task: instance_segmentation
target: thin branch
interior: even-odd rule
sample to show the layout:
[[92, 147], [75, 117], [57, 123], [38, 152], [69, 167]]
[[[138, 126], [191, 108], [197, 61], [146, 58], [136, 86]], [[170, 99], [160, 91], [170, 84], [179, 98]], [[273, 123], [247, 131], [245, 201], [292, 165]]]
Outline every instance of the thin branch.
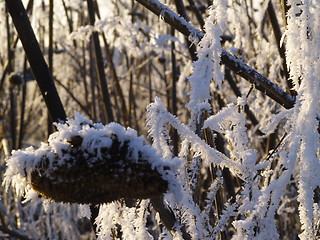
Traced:
[[[239, 59], [232, 55], [224, 49], [222, 49], [221, 59], [221, 63], [226, 65], [229, 69], [233, 71], [251, 83], [253, 83], [257, 89], [261, 91], [287, 109], [292, 108], [295, 102], [294, 98], [282, 90], [282, 88], [276, 85]], [[162, 17], [164, 20], [166, 22], [172, 26], [177, 30], [186, 36], [191, 37], [196, 41], [199, 41], [204, 35], [204, 33], [194, 27], [183, 18], [179, 16], [165, 5], [157, 1], [143, 0], [135, 0], [144, 6], [155, 14]]]

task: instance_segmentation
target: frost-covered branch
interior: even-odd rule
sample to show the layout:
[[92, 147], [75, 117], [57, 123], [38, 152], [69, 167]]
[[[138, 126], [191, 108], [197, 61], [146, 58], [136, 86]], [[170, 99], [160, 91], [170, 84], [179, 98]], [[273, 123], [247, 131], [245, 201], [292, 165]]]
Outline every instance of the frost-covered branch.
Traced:
[[[221, 58], [221, 63], [224, 64], [233, 71], [248, 81], [254, 84], [256, 88], [286, 108], [292, 108], [295, 102], [294, 98], [282, 90], [282, 88], [276, 85], [239, 59], [232, 55], [224, 49], [222, 49]], [[189, 23], [182, 17], [179, 16], [174, 12], [167, 6], [161, 3], [157, 0], [136, 0], [148, 9], [161, 18], [180, 32], [194, 41], [198, 42], [204, 37], [204, 33], [197, 29]]]

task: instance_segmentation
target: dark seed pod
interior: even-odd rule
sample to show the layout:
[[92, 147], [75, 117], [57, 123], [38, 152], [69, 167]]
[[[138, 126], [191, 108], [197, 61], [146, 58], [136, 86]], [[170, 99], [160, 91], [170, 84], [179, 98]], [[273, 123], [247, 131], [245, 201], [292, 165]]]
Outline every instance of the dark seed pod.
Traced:
[[[46, 198], [63, 202], [87, 204], [97, 204], [110, 202], [121, 198], [128, 199], [142, 199], [158, 197], [168, 190], [168, 183], [159, 172], [157, 168], [152, 168], [150, 160], [146, 159], [146, 154], [140, 151], [138, 152], [139, 159], [133, 159], [133, 155], [129, 140], [120, 142], [116, 135], [111, 135], [112, 143], [110, 147], [100, 148], [100, 154], [89, 152], [81, 146], [83, 140], [81, 136], [73, 136], [69, 142], [70, 147], [63, 151], [63, 155], [64, 161], [62, 165], [57, 164], [59, 160], [58, 155], [50, 165], [48, 158], [43, 158], [37, 168], [31, 172], [31, 185], [33, 189]], [[168, 166], [162, 166], [163, 170]]]
[[166, 59], [164, 55], [163, 55], [159, 57], [158, 56], [158, 61], [160, 64], [164, 64], [166, 61]]
[[12, 73], [11, 75], [10, 73], [9, 79], [9, 83], [11, 87], [18, 86], [22, 84], [23, 82], [23, 80], [21, 76], [17, 74]]

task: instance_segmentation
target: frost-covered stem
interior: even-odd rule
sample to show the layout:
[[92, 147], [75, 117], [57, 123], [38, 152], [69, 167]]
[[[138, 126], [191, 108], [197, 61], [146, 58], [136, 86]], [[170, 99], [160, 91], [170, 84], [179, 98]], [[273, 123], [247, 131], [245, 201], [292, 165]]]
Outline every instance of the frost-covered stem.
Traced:
[[229, 53], [223, 49], [221, 57], [221, 62], [224, 64], [237, 74], [255, 85], [255, 88], [259, 90], [268, 96], [287, 109], [293, 108], [295, 102], [294, 98], [285, 92], [278, 86], [266, 78], [249, 66], [245, 65], [242, 61], [233, 56]]
[[20, 0], [6, 0], [6, 3], [14, 24], [18, 33], [27, 57], [31, 68], [36, 80], [38, 84], [47, 107], [49, 110], [52, 121], [57, 122], [66, 120], [66, 114], [55, 86], [47, 65], [45, 61], [38, 42], [35, 36], [29, 20], [23, 5]]
[[161, 220], [169, 232], [171, 232], [175, 230], [173, 229], [180, 226], [180, 230], [182, 234], [184, 240], [191, 240], [191, 236], [189, 235], [184, 227], [180, 225], [175, 217], [175, 216], [172, 210], [168, 208], [169, 207], [164, 204], [163, 198], [154, 198], [156, 199], [151, 199], [151, 202], [154, 209], [159, 213]]
[[[278, 86], [266, 78], [249, 66], [242, 61], [238, 59], [222, 48], [221, 59], [221, 63], [224, 64], [237, 74], [239, 75], [248, 81], [254, 84], [256, 88], [277, 102], [281, 105], [288, 109], [293, 107], [295, 100], [294, 98], [285, 92]], [[192, 37], [195, 41], [199, 41], [204, 35], [201, 31], [195, 28], [182, 17], [179, 16], [171, 10], [165, 5], [156, 0], [136, 0], [155, 14], [162, 17], [165, 21], [187, 37]]]
[[[107, 82], [104, 70], [103, 61], [100, 44], [98, 34], [97, 32], [93, 32], [92, 35], [96, 64], [96, 68], [101, 92], [103, 97], [104, 105], [106, 116], [108, 122], [113, 122], [114, 118], [111, 103]], [[94, 26], [95, 22], [95, 16], [94, 5], [92, 0], [87, 0], [88, 9], [90, 21], [90, 25]]]
[[[214, 199], [214, 202], [217, 213], [217, 221], [220, 219], [224, 206], [223, 200], [222, 189], [219, 187]], [[205, 143], [211, 147], [214, 147], [214, 137], [213, 138], [212, 131], [208, 128], [206, 128], [202, 131], [204, 131]], [[211, 162], [210, 170], [211, 178], [211, 183], [213, 183], [216, 178], [217, 177], [216, 172], [219, 168], [214, 166]], [[225, 153], [223, 144], [219, 144], [216, 149], [222, 153]], [[226, 235], [224, 231], [219, 232], [220, 238], [222, 240], [226, 239]], [[208, 113], [206, 111], [204, 115], [205, 119], [209, 118], [208, 117]], [[202, 128], [203, 126], [203, 122], [201, 127]], [[215, 140], [218, 141], [217, 137]], [[222, 140], [220, 135], [220, 140]]]

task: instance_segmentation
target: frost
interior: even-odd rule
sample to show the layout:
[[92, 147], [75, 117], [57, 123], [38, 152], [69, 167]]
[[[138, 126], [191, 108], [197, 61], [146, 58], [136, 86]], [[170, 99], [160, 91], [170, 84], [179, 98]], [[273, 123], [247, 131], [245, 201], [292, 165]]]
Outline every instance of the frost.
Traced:
[[189, 79], [191, 88], [190, 95], [190, 101], [187, 106], [196, 116], [199, 112], [198, 105], [199, 104], [206, 102], [210, 99], [210, 85], [211, 81], [214, 81], [216, 86], [221, 90], [221, 85], [224, 79], [223, 75], [220, 68], [220, 59], [222, 51], [221, 45], [220, 40], [221, 42], [220, 36], [222, 35], [224, 28], [224, 24], [226, 20], [225, 14], [221, 14], [226, 11], [226, 1], [214, 1], [213, 5], [209, 9], [209, 15], [205, 22], [204, 26], [206, 33], [199, 43], [198, 45], [200, 49], [197, 52], [198, 60], [193, 63], [193, 73]]
[[306, 1], [302, 4], [298, 1], [287, 1], [291, 7], [288, 14], [288, 28], [286, 33], [288, 46], [287, 55], [290, 65], [290, 74], [294, 84], [294, 88], [298, 91], [298, 95], [290, 123], [292, 127], [292, 132], [289, 137], [291, 141], [290, 148], [290, 152], [293, 158], [297, 159], [299, 168], [298, 191], [299, 211], [300, 220], [302, 227], [302, 233], [298, 236], [302, 239], [312, 239], [316, 237], [314, 222], [314, 217], [315, 211], [313, 198], [315, 189], [320, 186], [319, 178], [315, 178], [320, 169], [320, 165], [318, 156], [319, 144], [319, 134], [317, 130], [319, 123], [317, 117], [320, 111], [319, 106], [319, 93], [320, 87], [318, 79], [319, 75], [319, 38], [315, 36], [319, 31], [319, 23], [316, 19], [320, 17], [319, 13], [320, 7], [319, 3], [311, 3], [314, 1]]

